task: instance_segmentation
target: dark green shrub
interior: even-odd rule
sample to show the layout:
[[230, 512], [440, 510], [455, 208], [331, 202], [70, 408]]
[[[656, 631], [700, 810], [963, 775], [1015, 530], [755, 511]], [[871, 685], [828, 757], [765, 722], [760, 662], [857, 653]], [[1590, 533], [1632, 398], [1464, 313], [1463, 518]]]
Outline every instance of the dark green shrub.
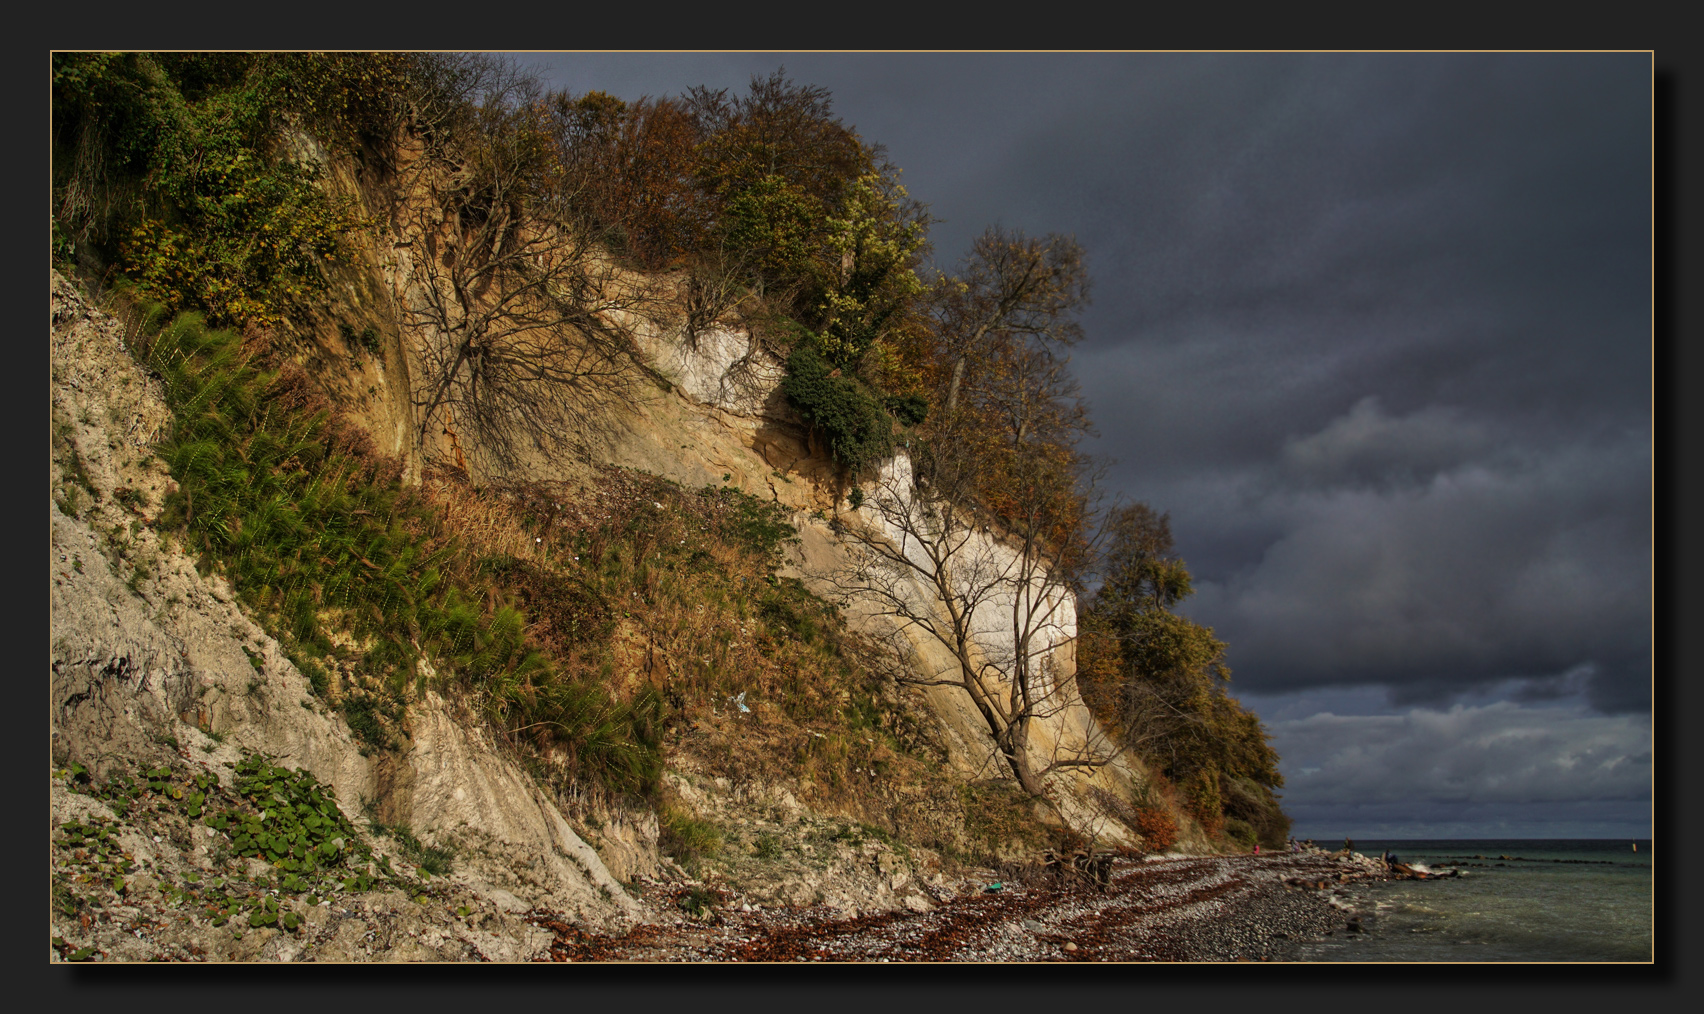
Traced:
[[927, 416], [929, 407], [927, 399], [917, 393], [900, 396], [891, 396], [884, 401], [887, 409], [902, 425], [915, 426], [924, 422]]
[[699, 919], [714, 919], [714, 907], [721, 903], [722, 898], [714, 889], [703, 887], [691, 887], [677, 899], [676, 904], [680, 909]]
[[1238, 818], [1227, 818], [1224, 823], [1224, 834], [1227, 839], [1246, 849], [1251, 849], [1258, 843], [1258, 835], [1255, 829], [1248, 823]]
[[372, 355], [377, 356], [381, 350], [381, 346], [377, 330], [373, 326], [369, 325], [357, 333], [349, 323], [340, 320], [337, 325], [341, 336], [347, 346], [351, 349], [361, 349]]
[[993, 780], [960, 784], [957, 788], [963, 815], [963, 856], [981, 865], [999, 866], [1002, 856], [1039, 850], [1047, 844], [1047, 830], [1035, 818], [1034, 801], [1012, 781]]
[[788, 358], [781, 390], [795, 409], [825, 440], [835, 461], [855, 475], [871, 464], [891, 455], [893, 447], [893, 421], [867, 386], [857, 379], [833, 368], [816, 349], [813, 341], [808, 339], [800, 344]]

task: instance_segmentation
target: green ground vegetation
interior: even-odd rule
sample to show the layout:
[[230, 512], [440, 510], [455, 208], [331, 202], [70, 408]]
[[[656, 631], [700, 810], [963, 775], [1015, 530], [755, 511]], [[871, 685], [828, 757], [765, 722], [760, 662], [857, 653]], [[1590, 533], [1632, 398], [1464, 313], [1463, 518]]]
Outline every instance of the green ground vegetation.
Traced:
[[[594, 681], [575, 679], [525, 638], [525, 618], [502, 591], [501, 575], [458, 569], [446, 580], [447, 562], [456, 557], [457, 540], [419, 490], [401, 482], [400, 465], [377, 454], [363, 433], [338, 422], [297, 368], [270, 364], [266, 352], [189, 314], [177, 317], [147, 340], [145, 362], [163, 379], [175, 426], [159, 450], [177, 483], [158, 520], [209, 567], [221, 570], [321, 696], [341, 708], [352, 729], [372, 748], [395, 748], [408, 702], [437, 675], [438, 689], [456, 689], [475, 698], [493, 720], [530, 733], [526, 740], [567, 749], [577, 775], [619, 792], [646, 792], [660, 763], [643, 702], [618, 704]], [[165, 312], [157, 307], [148, 316], [157, 322]]]
[[[389, 858], [375, 853], [368, 841], [344, 816], [331, 789], [301, 769], [286, 769], [252, 753], [236, 764], [229, 786], [209, 772], [191, 772], [164, 765], [95, 781], [81, 764], [74, 764], [62, 774], [69, 790], [106, 801], [113, 817], [68, 820], [57, 826], [54, 841], [57, 858], [52, 875], [54, 904], [62, 914], [72, 916], [99, 903], [96, 883], [123, 897], [144, 871], [155, 877], [169, 907], [185, 909], [214, 926], [232, 925], [233, 929], [275, 927], [291, 932], [300, 928], [305, 910], [337, 895], [380, 889], [401, 889], [418, 898], [427, 890], [428, 869], [393, 869]], [[140, 869], [121, 843], [122, 834], [146, 818], [152, 827], [177, 821], [198, 835], [203, 827], [216, 836], [212, 876]]]

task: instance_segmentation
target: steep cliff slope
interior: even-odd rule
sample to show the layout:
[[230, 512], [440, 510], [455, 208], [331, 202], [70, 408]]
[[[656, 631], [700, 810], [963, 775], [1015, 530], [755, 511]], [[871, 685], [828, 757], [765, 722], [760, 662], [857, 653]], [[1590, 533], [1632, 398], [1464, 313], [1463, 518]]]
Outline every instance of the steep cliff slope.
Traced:
[[[155, 381], [134, 363], [121, 322], [92, 307], [65, 278], [51, 275], [53, 448], [50, 466], [51, 744], [55, 955], [116, 959], [523, 959], [543, 957], [551, 937], [522, 916], [535, 911], [608, 932], [645, 920], [681, 918], [670, 899], [708, 881], [744, 904], [826, 904], [848, 913], [902, 907], [923, 910], [969, 886], [977, 875], [870, 826], [800, 802], [784, 778], [731, 780], [690, 750], [672, 752], [664, 789], [680, 813], [717, 830], [722, 846], [687, 873], [658, 852], [659, 824], [639, 811], [604, 811], [578, 834], [557, 801], [492, 738], [483, 721], [428, 691], [410, 702], [404, 749], [378, 752], [356, 739], [216, 573], [207, 573], [152, 524], [174, 483], [153, 450], [172, 422]], [[845, 549], [815, 503], [825, 496], [804, 471], [783, 472], [763, 452], [811, 457], [802, 433], [787, 418], [744, 414], [681, 394], [728, 364], [680, 355], [671, 381], [612, 430], [614, 453], [632, 452], [691, 482], [713, 468], [740, 469], [778, 500], [789, 495], [803, 533], [788, 569], [829, 590]], [[211, 826], [216, 809], [257, 805], [247, 789], [256, 755], [329, 788], [371, 851], [372, 888], [282, 890], [278, 866], [243, 858], [229, 828]], [[950, 790], [945, 809], [912, 814], [951, 823], [965, 819], [950, 785], [999, 772], [978, 745], [979, 730], [944, 697], [944, 735], [952, 770], [906, 792]], [[719, 430], [709, 458], [677, 441]], [[449, 875], [429, 875], [432, 853], [455, 856]], [[111, 853], [90, 847], [99, 829], [109, 836]], [[268, 894], [284, 900], [279, 913], [263, 905]]]
[[[55, 822], [113, 816], [104, 806], [70, 789], [165, 767], [174, 786], [209, 774], [229, 789], [245, 753], [264, 754], [280, 766], [303, 769], [334, 790], [346, 816], [367, 825], [359, 804], [378, 802], [380, 823], [466, 842], [447, 892], [497, 929], [469, 929], [470, 919], [445, 916], [459, 905], [418, 906], [393, 890], [378, 909], [318, 927], [318, 937], [243, 944], [228, 934], [184, 932], [174, 947], [228, 945], [222, 957], [302, 955], [323, 944], [345, 958], [373, 920], [438, 916], [440, 945], [417, 956], [461, 957], [470, 948], [489, 957], [533, 957], [548, 939], [511, 916], [535, 908], [554, 909], [594, 925], [631, 924], [640, 910], [529, 776], [500, 754], [477, 724], [455, 719], [436, 695], [423, 698], [412, 711], [413, 747], [400, 755], [372, 755], [354, 740], [340, 716], [327, 711], [277, 644], [237, 607], [223, 579], [199, 574], [193, 561], [147, 526], [171, 482], [152, 445], [171, 418], [153, 385], [125, 350], [122, 324], [89, 306], [57, 273], [51, 278], [53, 455], [50, 470], [50, 722], [54, 766], [87, 773], [87, 778], [55, 778], [50, 787]], [[55, 934], [78, 946], [101, 944], [114, 956], [151, 957], [147, 948], [101, 935], [133, 913], [126, 903], [150, 889], [137, 880], [120, 893], [65, 866], [54, 875], [67, 900], [56, 910]], [[173, 865], [172, 873], [219, 872], [204, 838], [193, 852], [135, 844], [136, 868]], [[85, 900], [103, 905], [90, 925]]]

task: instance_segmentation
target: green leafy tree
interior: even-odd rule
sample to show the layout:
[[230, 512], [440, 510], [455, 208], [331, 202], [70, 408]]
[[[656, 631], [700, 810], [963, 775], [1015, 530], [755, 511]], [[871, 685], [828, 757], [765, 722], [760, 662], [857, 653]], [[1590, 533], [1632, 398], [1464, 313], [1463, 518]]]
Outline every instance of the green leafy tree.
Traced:
[[730, 97], [726, 90], [690, 89], [684, 101], [704, 139], [697, 149], [697, 173], [719, 231], [733, 247], [750, 253], [758, 285], [784, 301], [803, 298], [806, 311], [816, 302], [812, 295], [821, 282], [819, 254], [827, 248], [828, 217], [843, 211], [846, 187], [876, 167], [874, 153], [833, 114], [830, 93], [821, 87], [796, 85], [779, 69], [767, 78], [754, 77], [746, 95]]
[[[380, 129], [377, 107], [391, 108], [406, 61], [360, 54], [110, 54], [66, 53], [54, 57], [55, 216], [85, 270], [98, 274], [112, 260], [146, 296], [175, 309], [202, 309], [215, 324], [276, 323], [312, 300], [325, 286], [325, 269], [344, 257], [344, 237], [364, 225], [351, 201], [330, 195], [322, 183], [323, 166], [290, 154], [285, 131], [306, 126], [336, 137]], [[352, 85], [368, 86], [361, 101], [331, 99], [349, 93]], [[381, 88], [374, 68], [384, 69], [392, 83]]]
[[871, 171], [848, 183], [843, 194], [841, 214], [828, 216], [826, 282], [817, 313], [827, 357], [840, 368], [856, 367], [875, 343], [888, 335], [907, 303], [925, 291], [913, 268], [920, 251], [926, 247], [927, 218], [889, 174]]

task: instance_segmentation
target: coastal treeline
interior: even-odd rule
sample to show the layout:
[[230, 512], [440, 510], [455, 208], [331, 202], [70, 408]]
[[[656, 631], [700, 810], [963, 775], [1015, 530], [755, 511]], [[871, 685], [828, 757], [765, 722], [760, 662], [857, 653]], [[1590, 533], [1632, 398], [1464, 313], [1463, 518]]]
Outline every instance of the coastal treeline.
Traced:
[[1139, 502], [1113, 511], [1109, 523], [1112, 534], [1102, 565], [1103, 582], [1084, 605], [1078, 649], [1078, 680], [1085, 699], [1101, 723], [1147, 763], [1159, 777], [1156, 792], [1177, 802], [1211, 834], [1221, 834], [1251, 847], [1257, 842], [1273, 849], [1285, 845], [1291, 824], [1273, 791], [1284, 784], [1276, 755], [1258, 718], [1228, 693], [1230, 670], [1225, 661], [1226, 646], [1210, 629], [1175, 613], [1172, 608], [1192, 594], [1192, 580], [1185, 562], [1176, 554], [1168, 517]]

